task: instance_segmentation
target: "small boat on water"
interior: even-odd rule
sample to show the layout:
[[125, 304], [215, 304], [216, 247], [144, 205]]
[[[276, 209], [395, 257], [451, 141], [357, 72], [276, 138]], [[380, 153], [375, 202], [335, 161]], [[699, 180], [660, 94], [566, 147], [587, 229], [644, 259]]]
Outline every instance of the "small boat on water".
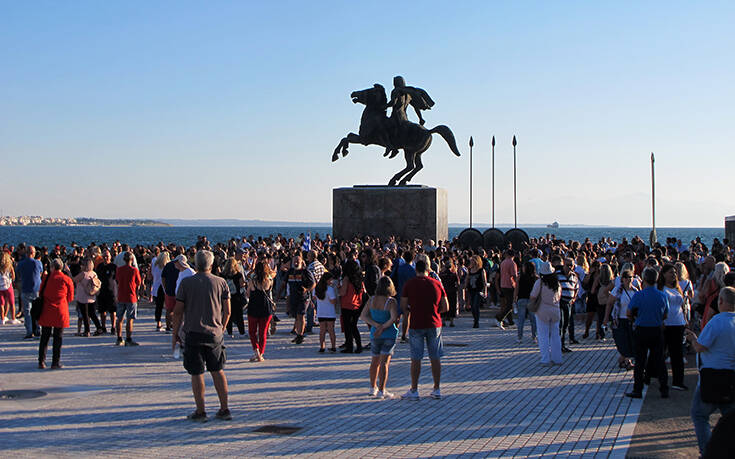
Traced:
[[555, 221], [551, 224], [549, 224], [548, 223], [547, 228], [558, 229], [559, 227], [559, 223]]

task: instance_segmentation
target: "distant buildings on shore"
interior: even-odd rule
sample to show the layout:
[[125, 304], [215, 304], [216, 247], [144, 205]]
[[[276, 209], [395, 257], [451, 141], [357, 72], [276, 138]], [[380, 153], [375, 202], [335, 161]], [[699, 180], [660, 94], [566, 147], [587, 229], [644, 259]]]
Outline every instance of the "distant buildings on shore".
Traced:
[[99, 219], [82, 217], [74, 218], [62, 218], [35, 216], [2, 216], [0, 219], [0, 226], [172, 226], [168, 224], [152, 220], [120, 219]]

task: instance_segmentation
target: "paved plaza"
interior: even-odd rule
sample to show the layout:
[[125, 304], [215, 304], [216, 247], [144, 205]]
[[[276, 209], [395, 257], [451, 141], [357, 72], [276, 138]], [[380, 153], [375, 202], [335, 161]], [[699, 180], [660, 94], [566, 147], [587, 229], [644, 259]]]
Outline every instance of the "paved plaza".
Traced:
[[[207, 409], [211, 422], [196, 425], [184, 419], [194, 408], [189, 379], [180, 362], [170, 356], [170, 335], [154, 331], [151, 309], [143, 309], [134, 337], [142, 344], [139, 348], [115, 347], [111, 336], [83, 338], [71, 336], [74, 330], [68, 328], [62, 353], [63, 371], [37, 370], [37, 341], [21, 341], [22, 325], [0, 327], [0, 390], [34, 389], [48, 392], [45, 397], [23, 400], [0, 400], [0, 448], [4, 457], [78, 457], [82, 456], [139, 457], [281, 456], [346, 457], [508, 456], [530, 457], [551, 456], [625, 457], [643, 402], [622, 396], [631, 386], [632, 374], [615, 368], [613, 343], [588, 341], [568, 355], [561, 367], [540, 367], [538, 351], [529, 338], [516, 345], [516, 331], [486, 327], [472, 330], [470, 318], [458, 319], [457, 327], [444, 329], [445, 354], [442, 375], [443, 400], [424, 398], [417, 402], [397, 400], [378, 401], [367, 396], [369, 355], [318, 354], [318, 335], [309, 335], [302, 346], [290, 344], [290, 320], [282, 321], [276, 334], [268, 340], [265, 363], [250, 363], [251, 350], [248, 339], [227, 339], [228, 374], [233, 422], [213, 420], [218, 406], [211, 380], [207, 375]], [[407, 390], [409, 381], [408, 344], [399, 344], [390, 369], [388, 388], [399, 396]], [[266, 425], [292, 426], [302, 429], [290, 435], [255, 432]], [[427, 397], [432, 386], [428, 360], [424, 362], [419, 391]]]

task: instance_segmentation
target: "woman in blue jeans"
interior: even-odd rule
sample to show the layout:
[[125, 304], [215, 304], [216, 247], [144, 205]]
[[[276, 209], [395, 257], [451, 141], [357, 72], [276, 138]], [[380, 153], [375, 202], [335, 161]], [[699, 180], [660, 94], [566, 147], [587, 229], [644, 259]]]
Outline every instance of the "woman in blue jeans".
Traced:
[[382, 399], [392, 399], [395, 395], [385, 389], [388, 376], [388, 369], [395, 347], [398, 330], [396, 323], [398, 316], [398, 307], [395, 298], [396, 290], [390, 277], [383, 276], [378, 281], [374, 296], [371, 297], [362, 312], [360, 318], [370, 326], [372, 359], [369, 372], [371, 389], [368, 395]]
[[527, 315], [530, 322], [532, 338], [535, 343], [537, 342], [537, 331], [535, 317], [527, 308], [529, 301], [530, 294], [534, 284], [538, 278], [535, 262], [527, 261], [522, 266], [521, 273], [519, 277], [519, 281], [516, 286], [517, 310], [518, 317], [517, 322], [518, 343], [522, 343], [523, 331]]
[[482, 260], [479, 256], [474, 256], [470, 258], [469, 271], [465, 278], [464, 287], [467, 293], [465, 297], [469, 299], [473, 318], [473, 328], [479, 328], [479, 310], [485, 297], [487, 296], [487, 280]]

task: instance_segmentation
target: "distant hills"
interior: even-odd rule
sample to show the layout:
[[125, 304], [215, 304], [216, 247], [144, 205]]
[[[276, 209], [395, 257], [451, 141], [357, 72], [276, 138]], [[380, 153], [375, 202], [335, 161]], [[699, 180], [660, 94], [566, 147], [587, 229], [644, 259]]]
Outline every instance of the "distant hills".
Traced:
[[159, 219], [157, 220], [173, 226], [187, 226], [242, 227], [331, 227], [331, 223], [327, 222], [302, 222], [280, 221], [253, 220], [235, 219]]
[[[304, 222], [282, 221], [276, 221], [253, 219], [156, 219], [157, 221], [165, 223], [172, 226], [231, 227], [304, 227], [302, 228], [328, 227], [332, 226], [331, 222]], [[566, 227], [605, 227], [605, 225], [596, 225], [571, 224], [567, 225], [560, 225]], [[525, 228], [530, 228], [547, 227], [547, 224], [522, 224], [518, 227]], [[455, 228], [462, 228], [467, 227], [467, 223], [449, 223], [449, 226]], [[496, 226], [500, 228], [510, 228], [514, 225], [510, 223], [498, 223]], [[484, 228], [490, 226], [482, 224], [477, 225], [474, 226]]]

